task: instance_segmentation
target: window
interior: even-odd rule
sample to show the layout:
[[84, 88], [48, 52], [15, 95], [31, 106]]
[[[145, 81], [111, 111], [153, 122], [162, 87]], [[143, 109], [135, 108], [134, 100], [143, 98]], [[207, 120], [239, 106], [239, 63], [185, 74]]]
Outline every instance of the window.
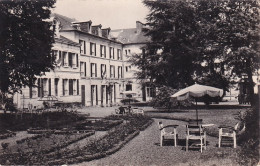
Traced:
[[132, 84], [126, 84], [126, 91], [132, 91]]
[[68, 56], [67, 58], [68, 54], [67, 56], [68, 53], [66, 52], [62, 52], [63, 56], [63, 66], [66, 66], [64, 67], [68, 66]]
[[110, 78], [115, 78], [115, 66], [111, 65], [110, 68]]
[[100, 57], [102, 57], [106, 58], [106, 46], [102, 45], [100, 45]]
[[72, 67], [73, 59], [73, 54], [72, 53], [68, 53], [68, 64], [71, 68]]
[[122, 66], [118, 66], [118, 78], [122, 78]]
[[94, 43], [90, 43], [90, 55], [92, 55], [96, 56], [96, 44]]
[[50, 77], [48, 81], [50, 82], [48, 82], [49, 84], [48, 83], [49, 87], [48, 86], [49, 90], [48, 88], [49, 94], [47, 95], [51, 96], [51, 79]]
[[42, 84], [43, 96], [48, 96], [49, 95], [48, 91], [47, 82], [48, 79], [46, 78], [44, 79], [42, 79]]
[[63, 79], [63, 86], [62, 84], [63, 90], [63, 96], [65, 96], [69, 94], [68, 91], [68, 79]]
[[72, 83], [73, 87], [73, 91], [72, 95], [77, 95], [77, 83], [76, 79], [73, 79]]
[[106, 65], [105, 64], [101, 64], [101, 77], [102, 79], [107, 77], [106, 72]]
[[80, 62], [80, 76], [82, 77], [86, 77], [86, 62]]
[[69, 95], [73, 95], [73, 80], [71, 79], [69, 79]]
[[118, 60], [122, 60], [121, 50], [119, 49], [117, 49], [117, 58]]
[[52, 54], [54, 59], [57, 61], [59, 59], [58, 55], [58, 51], [56, 50], [52, 50]]
[[109, 51], [110, 57], [110, 59], [114, 59], [114, 48], [112, 47], [111, 46], [109, 50], [111, 51]]
[[128, 53], [129, 54], [131, 54], [131, 50], [129, 48]]
[[86, 54], [86, 45], [85, 41], [81, 40], [79, 40], [80, 46], [80, 53], [82, 54]]
[[69, 52], [68, 55], [68, 66], [72, 67], [73, 68], [79, 67], [78, 66], [78, 54], [72, 53]]
[[91, 63], [91, 77], [97, 77], [97, 67], [96, 63]]
[[55, 96], [58, 96], [58, 85], [59, 79], [57, 78], [55, 78]]
[[127, 55], [127, 50], [125, 50], [125, 54]]
[[155, 89], [150, 87], [147, 87], [147, 97], [155, 97], [156, 96]]

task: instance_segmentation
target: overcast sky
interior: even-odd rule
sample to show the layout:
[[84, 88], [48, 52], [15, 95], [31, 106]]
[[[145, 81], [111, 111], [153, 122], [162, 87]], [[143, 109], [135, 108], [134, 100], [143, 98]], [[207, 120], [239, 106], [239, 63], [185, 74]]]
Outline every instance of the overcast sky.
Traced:
[[144, 23], [146, 22], [145, 18], [149, 11], [148, 8], [143, 5], [142, 0], [57, 0], [56, 7], [54, 10], [55, 13], [58, 13], [68, 17], [77, 19], [79, 21], [85, 21], [92, 20], [92, 25], [96, 25], [101, 24], [103, 29], [109, 27], [112, 29], [131, 28], [135, 28], [136, 21], [140, 21]]

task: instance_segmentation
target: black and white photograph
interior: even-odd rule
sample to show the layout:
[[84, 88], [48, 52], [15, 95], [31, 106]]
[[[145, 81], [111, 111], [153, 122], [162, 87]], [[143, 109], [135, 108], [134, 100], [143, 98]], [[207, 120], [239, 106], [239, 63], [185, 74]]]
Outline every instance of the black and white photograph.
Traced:
[[0, 166], [11, 165], [112, 166], [260, 166], [259, 121], [260, 59], [260, 0], [0, 0]]

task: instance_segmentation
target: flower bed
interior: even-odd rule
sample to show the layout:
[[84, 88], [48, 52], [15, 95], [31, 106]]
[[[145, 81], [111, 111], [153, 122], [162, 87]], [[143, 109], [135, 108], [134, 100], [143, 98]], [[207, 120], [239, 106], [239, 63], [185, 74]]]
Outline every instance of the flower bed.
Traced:
[[90, 133], [77, 134], [69, 133], [64, 135], [58, 134], [52, 134], [48, 132], [44, 134], [37, 135], [26, 139], [20, 140], [16, 147], [9, 147], [8, 152], [0, 156], [0, 164], [8, 165], [12, 164], [19, 165], [60, 165], [65, 163], [69, 164], [74, 163], [78, 163], [83, 161], [87, 161], [100, 158], [113, 153], [119, 150], [125, 144], [137, 135], [139, 134], [140, 130], [143, 130], [151, 124], [152, 120], [148, 117], [140, 115], [130, 115], [118, 117], [116, 116], [111, 116], [105, 119], [105, 120], [110, 122], [114, 121], [114, 125], [119, 124], [108, 131], [106, 135], [94, 141], [90, 141], [87, 145], [83, 147], [76, 146], [72, 149], [63, 148], [68, 145], [90, 135]]
[[59, 135], [48, 133], [43, 134], [34, 136], [33, 137], [20, 140], [17, 141], [17, 145], [15, 146], [8, 147], [8, 153], [4, 153], [4, 154], [0, 156], [0, 164], [8, 164], [8, 162], [13, 162], [9, 164], [23, 164], [33, 164], [39, 160], [44, 160], [40, 158], [43, 157], [48, 153], [56, 151], [80, 140], [94, 134], [96, 132], [92, 131], [88, 131], [90, 132], [80, 134], [60, 135]]
[[[123, 123], [110, 130], [105, 136], [97, 140], [95, 140], [91, 142], [87, 145], [85, 147], [65, 152], [60, 156], [60, 158], [55, 157], [55, 154], [52, 154], [51, 158], [53, 159], [48, 162], [49, 165], [60, 165], [65, 163], [67, 164], [78, 163], [84, 161], [89, 161], [95, 159], [101, 158], [116, 152], [117, 151], [125, 144], [137, 135], [139, 134], [140, 130], [144, 130], [147, 127], [154, 121], [150, 119], [150, 118], [142, 116], [132, 115], [128, 115], [130, 116], [125, 116], [123, 117], [124, 121]], [[107, 119], [117, 119], [120, 117], [114, 116], [109, 116], [111, 117], [107, 117]]]
[[0, 134], [0, 139], [5, 139], [9, 137], [12, 137], [16, 135], [16, 133], [8, 130], [4, 131], [6, 132]]
[[122, 120], [111, 120], [102, 119], [98, 120], [93, 120], [95, 121], [88, 120], [82, 123], [77, 124], [75, 127], [76, 130], [82, 129], [87, 130], [104, 131], [106, 131], [122, 123], [124, 121]]

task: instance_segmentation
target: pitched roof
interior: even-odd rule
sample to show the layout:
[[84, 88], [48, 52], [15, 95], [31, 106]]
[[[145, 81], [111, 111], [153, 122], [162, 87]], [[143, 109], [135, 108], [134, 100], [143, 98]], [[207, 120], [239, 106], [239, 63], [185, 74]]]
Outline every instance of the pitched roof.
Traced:
[[55, 38], [55, 42], [60, 43], [62, 43], [74, 46], [80, 46], [80, 44], [69, 39], [65, 37], [60, 35], [60, 37], [59, 38]]
[[52, 17], [53, 17], [59, 20], [61, 24], [61, 30], [74, 30], [76, 29], [72, 26], [73, 24], [71, 23], [77, 21], [76, 19], [67, 17], [56, 13], [52, 13], [51, 16]]
[[146, 43], [150, 41], [150, 38], [146, 36], [145, 36], [143, 32], [138, 33], [137, 28], [131, 28], [127, 29], [123, 29], [111, 30], [111, 36], [117, 38], [117, 40], [123, 43], [124, 44], [131, 44], [142, 43]]

